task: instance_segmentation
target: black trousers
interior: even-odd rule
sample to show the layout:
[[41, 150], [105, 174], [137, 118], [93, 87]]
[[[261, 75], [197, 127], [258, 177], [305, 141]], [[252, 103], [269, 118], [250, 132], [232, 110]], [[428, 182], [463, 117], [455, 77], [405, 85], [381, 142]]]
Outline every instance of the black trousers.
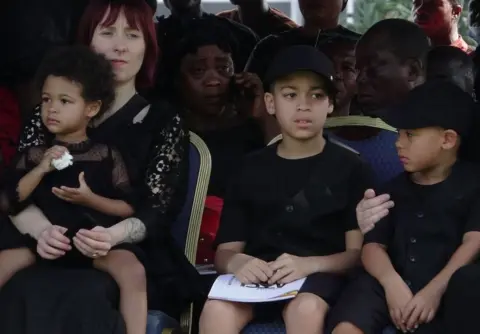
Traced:
[[[368, 274], [362, 274], [344, 290], [338, 302], [330, 312], [326, 333], [331, 333], [337, 325], [344, 322], [352, 324], [358, 328], [365, 334], [381, 334], [385, 328], [393, 326], [390, 317], [383, 287], [379, 284], [377, 280]], [[443, 316], [441, 308], [431, 323], [421, 325], [413, 332], [416, 334], [448, 334], [444, 331], [443, 324]], [[397, 333], [402, 333], [398, 330]], [[456, 334], [456, 332], [451, 333]]]
[[480, 332], [480, 327], [479, 323], [480, 311], [479, 305], [480, 297], [480, 264], [472, 264], [459, 269], [451, 278], [446, 292], [444, 296], [444, 311], [445, 333], [452, 334], [470, 334]]

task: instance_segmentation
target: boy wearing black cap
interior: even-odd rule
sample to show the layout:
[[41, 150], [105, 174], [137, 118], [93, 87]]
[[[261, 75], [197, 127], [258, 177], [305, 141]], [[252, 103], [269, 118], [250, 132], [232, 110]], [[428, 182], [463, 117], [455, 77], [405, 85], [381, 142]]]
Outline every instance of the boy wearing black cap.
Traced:
[[268, 303], [253, 305], [214, 300], [207, 301], [200, 319], [200, 333], [239, 333], [245, 325], [255, 317], [269, 318], [283, 315], [288, 333], [323, 333], [324, 319], [329, 308], [334, 304], [346, 282], [345, 273], [358, 264], [362, 239], [355, 217], [355, 206], [371, 183], [370, 169], [360, 159], [357, 154], [330, 142], [323, 135], [323, 128], [327, 115], [333, 111], [335, 96], [333, 80], [334, 70], [329, 58], [311, 46], [296, 46], [284, 50], [277, 55], [267, 73], [265, 84], [269, 92], [264, 95], [268, 112], [277, 118], [283, 137], [282, 141], [253, 154], [246, 158], [226, 197], [220, 226], [217, 236], [216, 267], [219, 273], [233, 273], [242, 283], [287, 283], [301, 278], [308, 277], [298, 295], [288, 303]]
[[361, 276], [347, 288], [332, 312], [333, 334], [380, 333], [384, 327], [392, 323], [401, 331], [414, 331], [418, 333], [446, 333], [442, 325], [442, 298], [451, 276], [458, 269], [475, 259], [480, 249], [480, 174], [477, 167], [458, 158], [458, 152], [461, 142], [468, 134], [471, 123], [473, 103], [471, 96], [453, 83], [446, 81], [432, 81], [415, 88], [400, 105], [386, 115], [387, 122], [400, 130], [395, 147], [406, 172], [393, 179], [384, 189], [395, 203], [388, 216], [376, 224], [375, 228], [366, 234], [362, 254], [362, 261], [367, 272]]

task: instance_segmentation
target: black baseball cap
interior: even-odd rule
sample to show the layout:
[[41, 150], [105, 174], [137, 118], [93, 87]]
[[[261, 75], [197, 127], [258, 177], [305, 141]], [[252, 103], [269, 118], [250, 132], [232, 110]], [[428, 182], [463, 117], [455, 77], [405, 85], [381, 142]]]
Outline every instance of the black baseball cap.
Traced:
[[382, 117], [386, 123], [398, 129], [417, 129], [429, 127], [439, 127], [453, 130], [461, 136], [467, 136], [473, 120], [475, 104], [472, 96], [450, 81], [444, 80], [431, 80], [413, 89], [402, 102], [389, 110]]
[[299, 45], [286, 48], [282, 50], [274, 57], [273, 61], [269, 67], [264, 78], [264, 85], [267, 92], [270, 88], [270, 86], [278, 80], [298, 71], [307, 71], [315, 73], [325, 78], [333, 94], [335, 92], [334, 83], [333, 83], [335, 72], [332, 61], [323, 53], [314, 47], [306, 45]]

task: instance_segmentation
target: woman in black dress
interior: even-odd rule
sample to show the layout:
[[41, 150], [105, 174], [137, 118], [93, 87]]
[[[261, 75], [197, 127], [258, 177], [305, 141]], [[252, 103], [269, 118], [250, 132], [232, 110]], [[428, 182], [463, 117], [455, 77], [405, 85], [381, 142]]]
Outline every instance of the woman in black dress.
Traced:
[[264, 110], [262, 82], [255, 75], [247, 73], [235, 74], [234, 64], [232, 56], [240, 46], [235, 44], [235, 40], [228, 31], [208, 20], [200, 19], [190, 22], [189, 30], [172, 51], [173, 56], [167, 66], [170, 70], [167, 78], [174, 78], [174, 84], [170, 86], [173, 91], [169, 94], [173, 103], [184, 110], [188, 127], [205, 141], [212, 158], [212, 170], [203, 218], [197, 255], [197, 263], [207, 264], [213, 262], [213, 249], [211, 243], [219, 223], [219, 219], [228, 180], [245, 155], [265, 146], [265, 132], [270, 118]]
[[174, 78], [173, 92], [169, 95], [173, 97], [173, 103], [184, 110], [189, 129], [198, 134], [206, 143], [212, 156], [212, 172], [208, 194], [212, 196], [223, 198], [228, 178], [233, 170], [240, 162], [244, 155], [265, 146], [264, 130], [268, 116], [265, 110], [263, 99], [264, 92], [262, 82], [255, 75], [248, 73], [241, 73], [235, 74], [235, 70], [232, 56], [240, 46], [235, 44], [235, 40], [228, 31], [221, 31], [222, 26], [200, 19], [189, 24], [190, 31], [178, 43], [173, 51], [174, 59], [168, 66], [172, 71], [167, 76]]
[[[138, 244], [143, 250], [145, 255], [144, 263], [148, 281], [148, 298], [149, 308], [162, 310], [176, 317], [199, 291], [191, 281], [196, 279], [196, 272], [173, 241], [170, 228], [182, 206], [186, 191], [188, 166], [188, 134], [178, 113], [168, 104], [161, 102], [150, 105], [135, 90], [151, 85], [157, 52], [154, 29], [152, 20], [153, 12], [144, 2], [116, 1], [94, 1], [85, 11], [79, 30], [80, 42], [88, 45], [111, 61], [114, 68], [116, 87], [116, 97], [110, 109], [90, 128], [89, 137], [96, 142], [102, 142], [119, 148], [129, 169], [134, 189], [140, 193], [142, 205], [132, 217], [124, 220], [105, 231], [88, 231], [90, 255], [104, 254], [117, 244], [124, 243]], [[115, 306], [118, 295], [116, 286], [110, 276], [93, 270], [69, 270], [32, 266], [13, 277], [0, 291], [0, 326], [3, 334], [64, 334], [84, 334], [125, 333], [124, 324]], [[13, 224], [2, 224], [0, 234], [9, 233], [11, 242], [27, 233], [37, 240], [37, 252], [43, 259], [57, 259], [68, 246], [63, 237], [38, 208], [30, 206], [13, 219]], [[19, 147], [20, 152], [31, 146], [49, 144], [52, 139], [42, 126], [39, 108], [36, 108], [22, 135]]]
[[[144, 265], [142, 264], [143, 252], [138, 246], [126, 243], [117, 245], [108, 251], [101, 253], [93, 251], [88, 245], [89, 238], [84, 234], [93, 231], [107, 232], [109, 228], [120, 221], [133, 215], [135, 204], [135, 194], [132, 188], [127, 168], [118, 149], [109, 145], [92, 141], [87, 134], [88, 125], [106, 111], [114, 99], [114, 77], [110, 62], [86, 46], [69, 46], [57, 50], [45, 58], [37, 74], [38, 85], [42, 93], [41, 113], [42, 123], [54, 138], [50, 146], [46, 144], [29, 147], [19, 154], [8, 172], [4, 187], [0, 193], [0, 211], [15, 216], [30, 204], [35, 204], [64, 237], [70, 246], [58, 259], [48, 260], [36, 255], [36, 240], [25, 234], [25, 241], [16, 245], [7, 240], [11, 248], [0, 250], [0, 288], [18, 271], [35, 263], [42, 265], [46, 263], [63, 268], [95, 268], [110, 274], [120, 287], [120, 308], [128, 334], [145, 334], [147, 326], [147, 291]], [[2, 235], [0, 239], [0, 244], [9, 235]]]

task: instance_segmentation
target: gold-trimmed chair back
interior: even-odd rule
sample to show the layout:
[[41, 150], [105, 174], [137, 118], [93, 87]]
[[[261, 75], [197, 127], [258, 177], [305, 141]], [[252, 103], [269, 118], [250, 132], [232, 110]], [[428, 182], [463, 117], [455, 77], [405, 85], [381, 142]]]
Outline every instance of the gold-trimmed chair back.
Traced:
[[[396, 129], [390, 126], [378, 118], [374, 118], [366, 116], [343, 116], [327, 118], [324, 128], [327, 129], [342, 127], [351, 127], [355, 126], [364, 127], [378, 128], [378, 129], [396, 132]], [[274, 144], [282, 139], [282, 135], [280, 134], [275, 137], [269, 141], [268, 146]]]
[[390, 126], [379, 118], [376, 118], [365, 116], [352, 115], [354, 116], [343, 116], [333, 117], [327, 118], [326, 122], [324, 127], [327, 129], [331, 128], [346, 127], [351, 127], [355, 126], [364, 127], [377, 128], [383, 130], [391, 131], [396, 132], [396, 129]]
[[[193, 200], [185, 248], [185, 254], [188, 260], [194, 265], [195, 263], [200, 230], [210, 179], [212, 163], [210, 152], [206, 144], [199, 136], [192, 132], [190, 132], [190, 153], [189, 168], [198, 168], [195, 190]], [[192, 159], [192, 155], [197, 155], [198, 155], [198, 159]], [[192, 154], [192, 148], [197, 152]], [[190, 179], [188, 183], [192, 182]]]
[[[179, 221], [188, 221], [188, 226], [181, 226], [182, 230], [175, 231], [177, 235], [181, 235], [185, 236], [184, 244], [185, 254], [192, 265], [195, 265], [196, 256], [200, 231], [211, 172], [211, 156], [207, 146], [199, 136], [190, 131], [189, 164], [189, 175], [187, 196], [184, 208], [183, 209]], [[181, 328], [183, 333], [191, 333], [193, 317], [193, 304], [191, 304], [188, 310], [182, 314], [180, 321]], [[177, 243], [179, 241], [177, 236]]]

